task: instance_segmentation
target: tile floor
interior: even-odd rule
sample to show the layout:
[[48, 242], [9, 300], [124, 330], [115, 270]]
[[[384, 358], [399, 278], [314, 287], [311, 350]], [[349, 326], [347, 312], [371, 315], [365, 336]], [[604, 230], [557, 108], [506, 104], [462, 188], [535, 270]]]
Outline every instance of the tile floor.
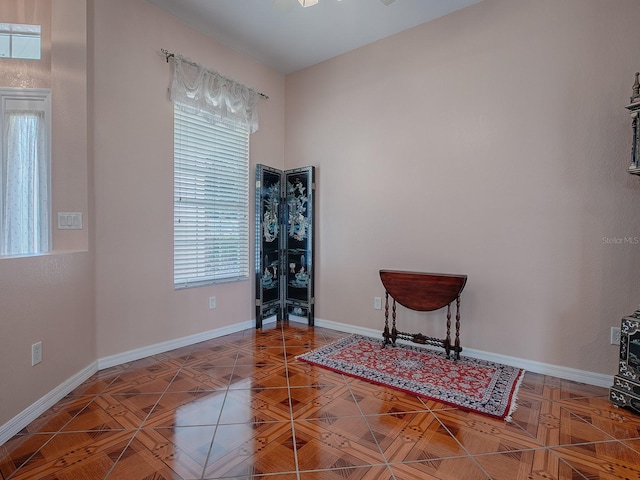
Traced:
[[5, 480], [36, 479], [260, 479], [271, 480], [386, 480], [439, 479], [443, 480], [640, 479], [640, 416], [610, 405], [606, 389], [527, 372], [519, 396], [519, 407], [511, 424], [374, 385], [295, 361], [295, 356], [338, 339], [347, 334], [283, 321], [258, 331], [253, 329], [100, 371], [0, 448], [0, 477]]

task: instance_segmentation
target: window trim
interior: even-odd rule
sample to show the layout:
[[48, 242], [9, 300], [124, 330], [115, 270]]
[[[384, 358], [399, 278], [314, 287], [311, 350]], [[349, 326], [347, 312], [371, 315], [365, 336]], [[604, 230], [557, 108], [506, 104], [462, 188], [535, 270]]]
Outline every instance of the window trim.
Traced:
[[[44, 141], [47, 190], [47, 196], [46, 200], [48, 220], [47, 229], [47, 250], [40, 250], [32, 252], [6, 255], [0, 254], [0, 258], [9, 258], [38, 256], [50, 254], [53, 250], [52, 239], [53, 224], [52, 219], [52, 169], [51, 165], [52, 139], [51, 130], [52, 126], [51, 107], [51, 90], [39, 88], [17, 88], [1, 87], [0, 92], [0, 170], [4, 165], [2, 158], [5, 154], [5, 148], [3, 143], [5, 124], [5, 113], [10, 102], [25, 102], [31, 106], [37, 106], [42, 108], [35, 108], [31, 110], [43, 112], [44, 120]], [[0, 216], [3, 208], [3, 184], [2, 180], [4, 173], [0, 171]], [[0, 236], [2, 232], [0, 223]]]

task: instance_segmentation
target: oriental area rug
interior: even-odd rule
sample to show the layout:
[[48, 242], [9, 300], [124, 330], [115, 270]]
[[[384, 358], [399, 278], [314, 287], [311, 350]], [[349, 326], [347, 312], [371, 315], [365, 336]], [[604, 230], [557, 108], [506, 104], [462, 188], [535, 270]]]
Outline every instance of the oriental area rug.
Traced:
[[447, 359], [445, 353], [428, 349], [401, 344], [382, 346], [382, 341], [359, 335], [351, 335], [328, 345], [296, 357], [296, 359], [370, 382], [431, 399], [467, 410], [510, 421], [512, 414], [516, 407], [517, 392], [524, 375], [524, 370], [501, 364], [472, 358], [462, 357], [458, 360]]

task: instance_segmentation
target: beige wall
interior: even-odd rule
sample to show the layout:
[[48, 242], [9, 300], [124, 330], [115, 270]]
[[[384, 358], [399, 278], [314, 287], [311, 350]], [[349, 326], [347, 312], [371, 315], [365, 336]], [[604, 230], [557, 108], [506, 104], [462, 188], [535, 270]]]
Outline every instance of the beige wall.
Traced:
[[[80, 231], [53, 231], [54, 252], [47, 256], [0, 260], [0, 401], [0, 426], [99, 358], [247, 321], [253, 317], [253, 286], [251, 281], [175, 292], [172, 283], [172, 194], [173, 116], [167, 93], [172, 70], [159, 54], [160, 47], [183, 53], [271, 96], [259, 106], [261, 129], [251, 137], [252, 173], [256, 162], [282, 168], [284, 156], [284, 77], [240, 56], [196, 32], [142, 0], [99, 1], [65, 0], [13, 0], [0, 3], [2, 20], [34, 24], [50, 18], [50, 38], [43, 39], [44, 49], [52, 53], [35, 66], [19, 61], [4, 62], [0, 75], [0, 86], [22, 86], [51, 88], [53, 101], [52, 167], [53, 211], [82, 211], [86, 227]], [[31, 343], [43, 341], [44, 361], [36, 367], [30, 367]], [[217, 310], [208, 311], [208, 296], [217, 296]]]
[[[53, 229], [53, 252], [44, 256], [0, 259], [0, 398], [0, 426], [60, 384], [92, 363], [96, 358], [93, 277], [93, 258], [88, 252], [89, 208], [88, 187], [86, 51], [86, 2], [79, 0], [3, 0], [0, 6], [1, 20], [16, 23], [41, 23], [43, 27], [43, 59], [39, 61], [2, 60], [0, 87], [32, 87], [52, 89], [52, 211], [79, 211], [85, 214], [85, 230], [61, 233]], [[43, 341], [43, 362], [31, 368], [31, 344]]]
[[[635, 0], [486, 1], [286, 77], [286, 168], [312, 164], [318, 167], [318, 223], [316, 310], [318, 318], [382, 330], [384, 313], [373, 310], [373, 297], [384, 295], [377, 271], [382, 268], [469, 274], [463, 297], [462, 346], [551, 364], [608, 374], [615, 372], [617, 349], [609, 344], [609, 329], [640, 302], [640, 245], [603, 243], [603, 238], [640, 237], [640, 182], [627, 173], [631, 140], [629, 115], [625, 111], [638, 61], [640, 3]], [[439, 319], [427, 326], [421, 316], [400, 311], [401, 330], [443, 335], [444, 322]]]
[[[146, 346], [247, 321], [254, 317], [252, 281], [175, 291], [173, 287], [173, 108], [167, 93], [171, 78], [171, 68], [159, 54], [161, 47], [181, 54], [269, 95], [270, 99], [259, 104], [260, 128], [251, 138], [251, 176], [258, 162], [282, 168], [284, 157], [284, 77], [225, 48], [142, 0], [95, 1], [95, 112], [96, 280], [98, 357], [103, 358]], [[208, 296], [217, 296], [217, 309], [208, 310]]]

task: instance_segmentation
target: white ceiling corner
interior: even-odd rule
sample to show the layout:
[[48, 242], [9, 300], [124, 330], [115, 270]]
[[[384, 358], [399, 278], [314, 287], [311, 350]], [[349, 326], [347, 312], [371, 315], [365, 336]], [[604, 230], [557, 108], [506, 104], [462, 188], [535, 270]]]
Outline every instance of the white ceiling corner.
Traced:
[[320, 0], [317, 5], [306, 8], [301, 7], [297, 0], [146, 0], [185, 21], [189, 25], [233, 49], [283, 74], [289, 74], [362, 46], [476, 3], [482, 0], [397, 0], [386, 7], [380, 0]]

